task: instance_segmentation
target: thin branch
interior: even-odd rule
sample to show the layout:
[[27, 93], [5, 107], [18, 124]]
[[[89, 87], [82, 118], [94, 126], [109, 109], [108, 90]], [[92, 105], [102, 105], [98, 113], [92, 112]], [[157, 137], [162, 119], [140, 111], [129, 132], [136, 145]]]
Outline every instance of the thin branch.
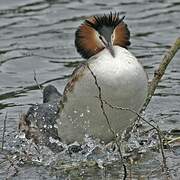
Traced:
[[110, 130], [114, 137], [116, 146], [117, 146], [120, 157], [120, 158], [122, 162], [124, 173], [123, 180], [125, 180], [127, 177], [127, 168], [124, 162], [124, 159], [122, 154], [121, 147], [118, 140], [119, 140], [119, 136], [114, 130], [111, 126], [110, 122], [105, 110], [104, 106], [104, 102], [102, 98], [102, 92], [101, 88], [98, 83], [97, 78], [93, 71], [90, 68], [88, 64], [87, 63], [87, 68], [88, 68], [95, 81], [95, 85], [97, 86], [98, 90], [98, 98], [100, 102], [101, 109], [108, 125]]
[[162, 168], [163, 172], [166, 172], [166, 176], [168, 180], [169, 176], [169, 170], [167, 165], [166, 158], [164, 150], [163, 143], [161, 135], [161, 131], [160, 130], [158, 126], [157, 127], [159, 130], [158, 132], [157, 130], [159, 140], [160, 148], [163, 161], [163, 170]]
[[117, 109], [118, 110], [122, 110], [132, 112], [134, 114], [135, 114], [145, 122], [153, 128], [157, 130], [158, 132], [159, 130], [159, 129], [144, 118], [138, 113], [134, 110], [129, 108], [119, 107], [121, 106], [115, 106], [109, 103], [105, 100], [102, 100], [103, 102], [111, 108]]
[[172, 138], [171, 140], [167, 141], [167, 144], [170, 144], [175, 142], [180, 141], [180, 137], [175, 137], [177, 138]]
[[145, 104], [144, 102], [143, 111], [147, 107], [152, 97], [153, 96], [156, 89], [161, 79], [164, 74], [167, 67], [177, 52], [180, 48], [180, 37], [178, 38], [177, 38], [175, 42], [171, 47], [164, 55], [162, 60], [158, 68], [154, 73], [154, 76], [149, 86], [148, 90], [148, 94]]
[[167, 177], [170, 178], [168, 177], [169, 175], [167, 164], [165, 155], [164, 150], [162, 138], [162, 133], [158, 125], [156, 126], [155, 126], [149, 122], [138, 113], [135, 111], [129, 108], [125, 108], [118, 106], [113, 106], [113, 105], [109, 103], [105, 100], [102, 99], [103, 102], [111, 108], [117, 109], [118, 110], [122, 110], [129, 111], [135, 114], [141, 119], [157, 131], [157, 133], [159, 141], [161, 153], [163, 161], [163, 171], [166, 172]]
[[36, 72], [34, 68], [33, 70], [34, 76], [34, 80], [36, 83], [36, 84], [41, 91], [43, 95], [43, 91], [40, 84], [39, 85], [38, 81], [36, 77]]
[[8, 174], [9, 174], [10, 168], [13, 167], [14, 169], [14, 173], [9, 175], [9, 176], [5, 179], [10, 179], [12, 177], [18, 176], [16, 175], [20, 172], [19, 171], [14, 162], [16, 160], [13, 161], [9, 156], [8, 154], [6, 157], [10, 164], [7, 170]]
[[2, 141], [2, 145], [1, 149], [3, 152], [5, 139], [6, 126], [7, 116], [7, 112], [6, 112], [3, 124], [3, 130]]
[[[148, 95], [145, 102], [143, 107], [141, 111], [141, 112], [145, 110], [147, 107], [161, 79], [165, 72], [167, 67], [177, 52], [180, 48], [180, 37], [178, 37], [175, 42], [171, 47], [164, 55], [162, 60], [157, 70], [155, 71], [154, 76], [149, 86], [148, 91]], [[157, 131], [160, 143], [160, 147], [163, 160], [163, 170], [165, 170], [167, 179], [169, 179], [169, 174], [165, 156], [163, 144], [161, 135], [159, 127], [158, 126], [155, 128]]]
[[93, 72], [90, 68], [88, 64], [87, 66], [93, 77], [95, 81], [95, 85], [97, 86], [98, 90], [98, 98], [100, 101], [100, 105], [104, 116], [106, 120], [110, 130], [113, 136], [116, 137], [117, 136], [115, 132], [112, 128], [109, 120], [104, 108], [104, 104], [102, 100], [102, 92], [101, 88], [98, 83], [97, 80], [97, 78]]

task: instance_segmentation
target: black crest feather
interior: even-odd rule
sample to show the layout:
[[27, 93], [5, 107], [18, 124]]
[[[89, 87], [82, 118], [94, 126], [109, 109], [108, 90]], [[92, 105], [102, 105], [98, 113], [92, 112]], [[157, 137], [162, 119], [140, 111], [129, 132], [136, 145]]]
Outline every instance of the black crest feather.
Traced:
[[102, 26], [106, 26], [115, 27], [119, 24], [124, 20], [125, 16], [124, 16], [121, 18], [119, 18], [119, 13], [115, 13], [109, 12], [111, 13], [107, 15], [105, 14], [102, 16], [94, 16], [95, 22], [92, 22], [88, 20], [85, 20], [85, 23], [89, 26], [95, 29], [95, 30], [99, 30]]

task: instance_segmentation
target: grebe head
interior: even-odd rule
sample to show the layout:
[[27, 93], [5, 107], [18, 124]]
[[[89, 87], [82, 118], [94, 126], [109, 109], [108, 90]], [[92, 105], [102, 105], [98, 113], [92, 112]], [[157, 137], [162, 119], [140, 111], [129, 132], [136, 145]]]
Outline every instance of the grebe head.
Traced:
[[94, 55], [98, 53], [105, 48], [107, 48], [113, 57], [115, 57], [114, 48], [113, 50], [113, 45], [117, 45], [126, 48], [130, 45], [130, 40], [129, 42], [130, 37], [130, 33], [128, 29], [126, 24], [123, 21], [123, 20], [125, 16], [121, 18], [119, 18], [119, 13], [113, 13], [111, 12], [110, 14], [101, 16], [94, 16], [84, 21], [84, 23], [80, 25], [76, 32], [75, 37], [75, 45], [77, 49], [77, 50], [81, 55], [83, 57], [87, 59]]

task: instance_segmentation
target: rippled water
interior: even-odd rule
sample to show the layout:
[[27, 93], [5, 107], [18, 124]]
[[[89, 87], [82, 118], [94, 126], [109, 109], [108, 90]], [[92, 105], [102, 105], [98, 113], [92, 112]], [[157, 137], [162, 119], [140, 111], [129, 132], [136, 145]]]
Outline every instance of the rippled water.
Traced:
[[[107, 13], [110, 11], [118, 11], [122, 16], [126, 15], [125, 21], [128, 23], [131, 34], [131, 43], [130, 51], [134, 53], [143, 64], [150, 78], [151, 78], [155, 69], [161, 60], [163, 54], [179, 35], [180, 31], [180, 4], [179, 0], [159, 0], [155, 1], [147, 0], [110, 0], [102, 0], [98, 1], [92, 0], [25, 0], [1, 0], [0, 3], [0, 129], [3, 129], [3, 120], [7, 111], [7, 130], [6, 134], [9, 135], [16, 131], [19, 117], [22, 112], [26, 112], [28, 108], [31, 104], [42, 102], [42, 94], [34, 80], [34, 73], [35, 71], [39, 83], [43, 85], [53, 84], [62, 92], [68, 77], [76, 65], [83, 60], [76, 51], [74, 45], [74, 32], [81, 22], [87, 17], [91, 15]], [[180, 53], [178, 53], [169, 66], [156, 92], [146, 113], [146, 118], [150, 120], [152, 119], [158, 122], [162, 129], [167, 130], [180, 127]], [[32, 172], [35, 174], [33, 179], [43, 179], [43, 173], [48, 178], [46, 170], [41, 167], [30, 166], [27, 171], [26, 167], [22, 167], [26, 173], [26, 177], [30, 176]], [[96, 174], [93, 176], [103, 180], [104, 175], [102, 170], [94, 169], [87, 173], [87, 178], [91, 179], [91, 173]], [[111, 179], [118, 172], [110, 170], [107, 179]], [[173, 161], [177, 165], [179, 162]]]

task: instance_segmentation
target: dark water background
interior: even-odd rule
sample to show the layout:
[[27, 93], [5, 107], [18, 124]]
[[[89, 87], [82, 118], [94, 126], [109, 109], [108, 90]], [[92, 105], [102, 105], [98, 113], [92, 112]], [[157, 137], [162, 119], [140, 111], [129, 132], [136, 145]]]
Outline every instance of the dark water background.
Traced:
[[[19, 116], [22, 112], [26, 112], [28, 108], [31, 104], [42, 102], [42, 94], [34, 80], [34, 70], [39, 83], [44, 85], [53, 84], [62, 92], [68, 77], [78, 62], [83, 60], [76, 51], [74, 45], [74, 33], [76, 29], [85, 18], [92, 15], [112, 12], [117, 11], [122, 15], [126, 15], [125, 19], [131, 32], [131, 44], [130, 51], [135, 54], [145, 67], [150, 79], [155, 69], [161, 60], [164, 53], [180, 34], [180, 0], [123, 0], [102, 0], [98, 1], [92, 0], [13, 0], [0, 0], [0, 124], [1, 134], [3, 126], [3, 121], [6, 112], [8, 113], [6, 134], [10, 134], [17, 131], [17, 127]], [[156, 92], [146, 113], [146, 118], [156, 120], [162, 129], [167, 130], [180, 127], [180, 54], [178, 52], [169, 66]], [[40, 168], [37, 170], [32, 168], [29, 172], [37, 173], [32, 179], [43, 179], [42, 175], [45, 170]], [[109, 179], [113, 178], [110, 175]]]

